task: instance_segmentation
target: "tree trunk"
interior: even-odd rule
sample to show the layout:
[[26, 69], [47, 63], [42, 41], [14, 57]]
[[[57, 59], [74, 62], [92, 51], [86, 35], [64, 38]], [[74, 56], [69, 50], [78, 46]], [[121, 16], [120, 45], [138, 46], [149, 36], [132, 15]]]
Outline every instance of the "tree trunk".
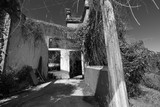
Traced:
[[107, 101], [108, 104], [107, 107], [129, 107], [127, 94], [125, 81], [124, 80], [124, 74], [123, 70], [122, 61], [121, 57], [119, 44], [116, 27], [115, 20], [115, 18], [113, 8], [111, 3], [110, 0], [101, 0], [100, 4], [101, 6], [103, 22], [104, 34], [106, 48], [108, 64], [108, 71], [109, 89], [109, 95]]

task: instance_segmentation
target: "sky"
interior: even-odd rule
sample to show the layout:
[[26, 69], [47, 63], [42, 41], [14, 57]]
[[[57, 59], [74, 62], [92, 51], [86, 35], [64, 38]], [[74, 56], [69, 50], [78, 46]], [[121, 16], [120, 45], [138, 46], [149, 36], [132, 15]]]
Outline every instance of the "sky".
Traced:
[[[139, 26], [135, 21], [133, 17], [130, 17], [131, 21], [131, 23], [130, 23], [132, 27], [128, 34], [131, 38], [135, 38], [137, 40], [143, 40], [145, 44], [145, 46], [151, 50], [160, 52], [160, 10], [157, 9], [151, 0], [143, 0], [145, 1], [145, 5], [142, 4], [142, 5], [143, 6], [138, 9], [134, 9], [135, 16], [136, 16], [141, 25]], [[160, 8], [160, 0], [155, 0], [157, 4]]]
[[[151, 50], [158, 52], [160, 52], [160, 10], [158, 10], [151, 0], [138, 0], [141, 2], [138, 2], [141, 6], [138, 8], [133, 9], [134, 14], [138, 21], [139, 21], [140, 25], [137, 24], [132, 15], [129, 15], [129, 29], [127, 35], [132, 40], [143, 40], [146, 47]], [[23, 5], [23, 11], [26, 16], [29, 17], [40, 20], [45, 20], [43, 21], [51, 22], [65, 26], [65, 17], [66, 19], [65, 12], [65, 8], [71, 8], [72, 14], [72, 15], [80, 17], [82, 13], [83, 9], [83, 0], [25, 0], [24, 4]], [[155, 1], [160, 8], [160, 0], [155, 0]], [[77, 5], [77, 1], [79, 1], [78, 3], [78, 7]], [[133, 4], [134, 6], [137, 2]]]

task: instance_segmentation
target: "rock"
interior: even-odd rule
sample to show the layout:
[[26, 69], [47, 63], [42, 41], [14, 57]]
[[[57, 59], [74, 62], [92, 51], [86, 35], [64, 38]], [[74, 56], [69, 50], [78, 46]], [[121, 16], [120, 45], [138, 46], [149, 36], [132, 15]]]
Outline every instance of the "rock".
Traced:
[[38, 80], [34, 72], [33, 73], [33, 69], [30, 73], [31, 78], [34, 85], [37, 85], [39, 81]]

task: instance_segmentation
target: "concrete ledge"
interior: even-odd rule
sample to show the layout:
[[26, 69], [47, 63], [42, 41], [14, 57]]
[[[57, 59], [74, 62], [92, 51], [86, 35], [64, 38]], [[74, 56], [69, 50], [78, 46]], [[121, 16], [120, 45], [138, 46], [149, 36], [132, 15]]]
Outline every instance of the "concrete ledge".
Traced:
[[85, 83], [88, 84], [94, 93], [94, 94], [100, 105], [100, 107], [105, 107], [107, 106], [107, 102], [109, 91], [109, 86], [108, 88], [109, 84], [108, 85], [109, 81], [108, 78], [107, 67], [105, 66], [87, 66], [85, 69], [85, 74], [84, 79], [85, 77]]
[[103, 66], [88, 66], [85, 68], [85, 72], [84, 77], [85, 81], [90, 87], [95, 94], [96, 89], [99, 76], [100, 71], [103, 69]]

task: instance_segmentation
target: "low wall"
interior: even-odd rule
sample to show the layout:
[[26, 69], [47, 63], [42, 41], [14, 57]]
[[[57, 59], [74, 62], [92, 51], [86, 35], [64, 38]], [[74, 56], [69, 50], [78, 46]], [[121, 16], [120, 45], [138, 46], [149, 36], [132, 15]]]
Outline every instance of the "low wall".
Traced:
[[85, 83], [87, 83], [90, 87], [94, 93], [96, 98], [98, 101], [100, 105], [100, 107], [107, 107], [108, 105], [107, 103], [108, 99], [109, 89], [108, 85], [109, 87], [108, 82], [109, 84], [108, 80], [109, 81], [107, 77], [108, 77], [107, 71], [107, 67], [105, 66], [87, 66], [85, 69]]

